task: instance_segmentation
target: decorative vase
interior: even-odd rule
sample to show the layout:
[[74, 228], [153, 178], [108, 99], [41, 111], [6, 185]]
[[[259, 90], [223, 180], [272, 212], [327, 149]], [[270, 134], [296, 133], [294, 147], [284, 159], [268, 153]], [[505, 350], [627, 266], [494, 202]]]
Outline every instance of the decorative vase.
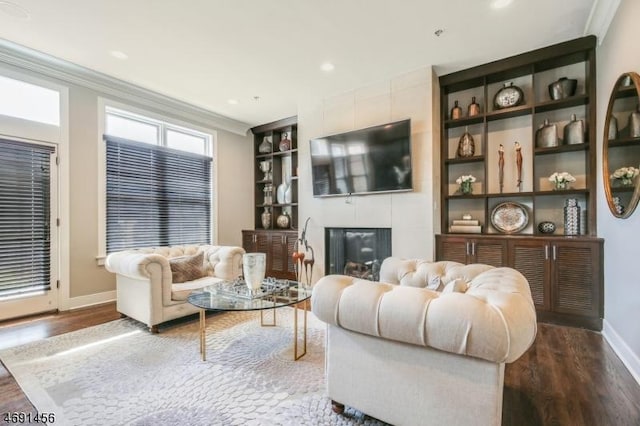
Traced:
[[291, 141], [292, 140], [288, 139], [288, 136], [286, 132], [282, 134], [282, 138], [280, 142], [278, 147], [280, 151], [287, 151], [291, 149]]
[[584, 143], [584, 135], [585, 129], [583, 120], [577, 120], [576, 115], [572, 113], [571, 117], [571, 121], [564, 127], [563, 131], [564, 139], [564, 143], [569, 145], [580, 144]]
[[508, 82], [494, 95], [494, 105], [495, 109], [501, 109], [515, 106], [520, 105], [524, 102], [524, 94], [522, 90], [518, 86], [514, 86], [512, 82]]
[[548, 86], [549, 93], [552, 100], [556, 100], [563, 99], [573, 96], [575, 94], [577, 86], [577, 79], [570, 79], [566, 77], [561, 77], [556, 81], [552, 83]]
[[555, 232], [556, 228], [555, 224], [553, 222], [547, 221], [543, 221], [538, 224], [538, 231], [543, 234], [551, 234]]
[[460, 158], [468, 157], [472, 157], [475, 152], [475, 143], [473, 138], [471, 134], [465, 129], [465, 131], [459, 140], [457, 152], [457, 156]]
[[284, 194], [284, 202], [285, 204], [289, 204], [292, 203], [292, 193], [293, 193], [291, 184], [287, 184]]
[[543, 148], [555, 147], [558, 146], [557, 128], [556, 124], [550, 124], [546, 118], [543, 123], [536, 132], [535, 141], [536, 139], [536, 147]]
[[621, 203], [621, 198], [617, 196], [612, 199], [614, 207], [615, 210], [618, 215], [622, 215], [624, 213], [625, 209], [623, 205]]
[[272, 144], [271, 137], [266, 135], [263, 139], [262, 143], [258, 146], [258, 150], [260, 154], [271, 153], [272, 151]]
[[480, 112], [480, 106], [476, 101], [476, 97], [474, 96], [473, 95], [471, 104], [468, 107], [468, 114], [467, 112], [468, 117], [472, 117], [478, 115]]
[[618, 125], [617, 118], [613, 115], [612, 114], [609, 118], [609, 123], [608, 140], [614, 140], [617, 138], [618, 134]]
[[466, 181], [467, 182], [462, 182], [460, 185], [460, 192], [464, 195], [468, 195], [472, 193], [473, 191], [472, 182]]
[[281, 214], [280, 214], [276, 220], [276, 223], [279, 228], [281, 228], [285, 229], [290, 227], [290, 221], [291, 223], [290, 217], [286, 211]]
[[555, 181], [554, 185], [554, 189], [557, 190], [565, 190], [569, 188], [569, 182], [565, 181]]
[[271, 212], [270, 212], [268, 207], [264, 207], [264, 211], [261, 215], [261, 222], [264, 229], [269, 229], [271, 226]]
[[578, 200], [574, 198], [570, 198], [565, 201], [564, 214], [564, 234], [571, 236], [575, 235], [579, 235], [580, 227], [580, 207], [578, 204]]
[[462, 117], [462, 109], [458, 104], [458, 100], [455, 100], [454, 102], [454, 106], [451, 110], [450, 115], [450, 119], [458, 119]]
[[281, 183], [283, 184], [278, 185], [276, 192], [276, 199], [278, 204], [282, 204], [286, 203], [285, 198], [285, 193], [288, 187], [286, 183]]
[[640, 137], [640, 104], [636, 109], [636, 111], [632, 112], [629, 117], [628, 128], [629, 126], [630, 137], [635, 138]]
[[243, 256], [243, 273], [245, 282], [251, 293], [257, 293], [260, 289], [265, 276], [266, 260], [266, 253], [245, 253]]
[[263, 204], [267, 205], [271, 205], [273, 202], [273, 198], [272, 193], [273, 189], [273, 185], [269, 184], [268, 184], [264, 186], [263, 191], [264, 198], [263, 200]]
[[271, 180], [271, 171], [270, 173], [271, 167], [271, 161], [260, 161], [259, 166], [260, 170], [264, 173], [263, 181], [267, 181]]

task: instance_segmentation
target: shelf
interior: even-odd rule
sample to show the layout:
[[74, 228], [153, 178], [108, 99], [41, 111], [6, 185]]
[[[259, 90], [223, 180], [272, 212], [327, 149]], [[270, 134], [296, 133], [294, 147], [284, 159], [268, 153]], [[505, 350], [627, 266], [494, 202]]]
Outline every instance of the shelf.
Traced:
[[586, 142], [581, 144], [565, 145], [561, 145], [556, 147], [544, 148], [535, 148], [534, 152], [536, 156], [537, 155], [541, 155], [554, 154], [569, 152], [581, 151], [585, 151], [589, 149], [589, 143]]
[[503, 198], [524, 197], [529, 197], [535, 195], [535, 194], [536, 193], [527, 191], [528, 192], [519, 192], [499, 193], [495, 193], [487, 194], [488, 199], [489, 198]]
[[531, 105], [523, 105], [519, 106], [497, 110], [487, 113], [486, 116], [487, 121], [493, 121], [522, 116], [531, 114], [533, 109], [532, 109]]
[[272, 184], [273, 182], [273, 180], [260, 180], [255, 182], [257, 183], [255, 184]]
[[538, 103], [534, 106], [534, 112], [538, 113], [577, 106], [584, 105], [588, 104], [589, 100], [588, 96], [584, 94], [580, 95], [577, 95], [564, 99], [547, 101]]
[[454, 158], [446, 159], [445, 162], [447, 164], [461, 164], [466, 163], [481, 162], [485, 161], [485, 156], [481, 155], [480, 156], [476, 156], [460, 158]]
[[574, 194], [587, 194], [590, 192], [589, 189], [583, 188], [578, 189], [571, 189], [559, 190], [537, 191], [533, 194], [536, 196], [562, 196]]
[[450, 120], [445, 120], [445, 127], [449, 129], [449, 128], [453, 128], [471, 125], [482, 123], [484, 120], [484, 115], [482, 113], [472, 117], [466, 117], [458, 119]]
[[272, 154], [274, 157], [279, 156], [288, 156], [294, 153], [297, 153], [298, 149], [296, 148], [294, 149], [293, 149], [285, 151], [281, 151], [273, 152], [273, 154]]
[[277, 207], [297, 207], [298, 205], [298, 203], [275, 203], [277, 204], [273, 204], [270, 206]]
[[614, 193], [633, 193], [635, 190], [635, 186], [630, 186], [628, 187], [611, 187], [611, 192]]
[[617, 93], [616, 95], [616, 99], [639, 96], [638, 95], [636, 91], [635, 85], [631, 84], [630, 86], [625, 86], [621, 88], [619, 88]]
[[270, 159], [272, 157], [272, 153], [266, 153], [264, 154], [259, 154], [254, 157], [257, 159]]
[[467, 195], [449, 195], [445, 196], [445, 199], [451, 200], [452, 199], [482, 199], [486, 198], [486, 194], [469, 194]]
[[626, 146], [624, 147], [633, 146], [639, 146], [640, 144], [640, 138], [636, 138], [627, 137], [623, 138], [618, 138], [613, 140], [609, 140], [608, 142], [608, 146], [609, 148], [616, 147], [621, 147]]

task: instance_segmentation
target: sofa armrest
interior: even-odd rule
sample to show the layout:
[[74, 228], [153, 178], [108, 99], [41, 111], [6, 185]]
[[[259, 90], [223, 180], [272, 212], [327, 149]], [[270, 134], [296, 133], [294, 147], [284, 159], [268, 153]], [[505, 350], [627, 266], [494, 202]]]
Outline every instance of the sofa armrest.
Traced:
[[452, 353], [471, 356], [498, 363], [511, 362], [520, 357], [532, 344], [536, 333], [536, 316], [527, 281], [519, 272], [509, 268], [492, 268], [472, 280], [466, 293], [456, 292], [442, 293], [428, 289], [415, 287], [373, 282], [339, 275], [330, 275], [322, 278], [314, 285], [312, 300], [312, 311], [321, 321], [355, 332], [416, 345], [430, 347]]
[[152, 274], [157, 274], [159, 270], [164, 279], [171, 283], [172, 278], [170, 266], [167, 258], [159, 254], [148, 254], [129, 251], [123, 251], [110, 254], [106, 259], [105, 264], [106, 269], [110, 272], [136, 279], [147, 279], [152, 277]]
[[209, 246], [205, 251], [206, 256], [210, 266], [213, 276], [227, 280], [233, 280], [242, 274], [242, 258], [245, 252], [243, 248], [236, 246]]

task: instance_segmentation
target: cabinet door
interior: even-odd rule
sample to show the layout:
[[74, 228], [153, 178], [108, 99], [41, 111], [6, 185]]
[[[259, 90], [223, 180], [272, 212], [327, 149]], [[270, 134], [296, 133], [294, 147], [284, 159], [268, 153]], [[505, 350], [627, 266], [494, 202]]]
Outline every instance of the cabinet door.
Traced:
[[246, 252], [255, 252], [256, 250], [256, 233], [251, 231], [244, 231], [243, 229], [242, 234], [242, 246]]
[[459, 237], [453, 237], [437, 235], [436, 260], [441, 261], [452, 261], [462, 263], [464, 264], [469, 263], [469, 243], [467, 238]]
[[590, 242], [561, 242], [554, 242], [552, 247], [553, 269], [553, 309], [557, 312], [568, 313], [598, 317], [600, 313], [600, 295], [601, 277], [599, 244]]
[[551, 298], [549, 245], [546, 240], [515, 240], [509, 242], [509, 260], [508, 265], [522, 273], [528, 281], [532, 294], [532, 298], [537, 309], [549, 311], [551, 308]]
[[498, 267], [506, 266], [507, 262], [507, 245], [506, 241], [480, 239], [476, 239], [471, 242], [471, 247], [472, 263], [480, 263]]

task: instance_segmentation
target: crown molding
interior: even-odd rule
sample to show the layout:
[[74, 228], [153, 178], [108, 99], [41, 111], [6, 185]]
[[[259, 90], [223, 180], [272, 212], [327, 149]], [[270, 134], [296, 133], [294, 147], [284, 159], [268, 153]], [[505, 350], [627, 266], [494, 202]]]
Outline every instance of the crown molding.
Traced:
[[602, 44], [610, 25], [621, 2], [621, 0], [595, 0], [589, 15], [584, 31], [584, 35], [592, 34], [597, 36], [599, 45]]
[[44, 53], [0, 38], [0, 62], [69, 83], [91, 89], [107, 95], [134, 102], [139, 105], [171, 113], [181, 119], [208, 128], [225, 130], [246, 137], [250, 125], [246, 123], [226, 117], [208, 110], [144, 88], [56, 57]]

